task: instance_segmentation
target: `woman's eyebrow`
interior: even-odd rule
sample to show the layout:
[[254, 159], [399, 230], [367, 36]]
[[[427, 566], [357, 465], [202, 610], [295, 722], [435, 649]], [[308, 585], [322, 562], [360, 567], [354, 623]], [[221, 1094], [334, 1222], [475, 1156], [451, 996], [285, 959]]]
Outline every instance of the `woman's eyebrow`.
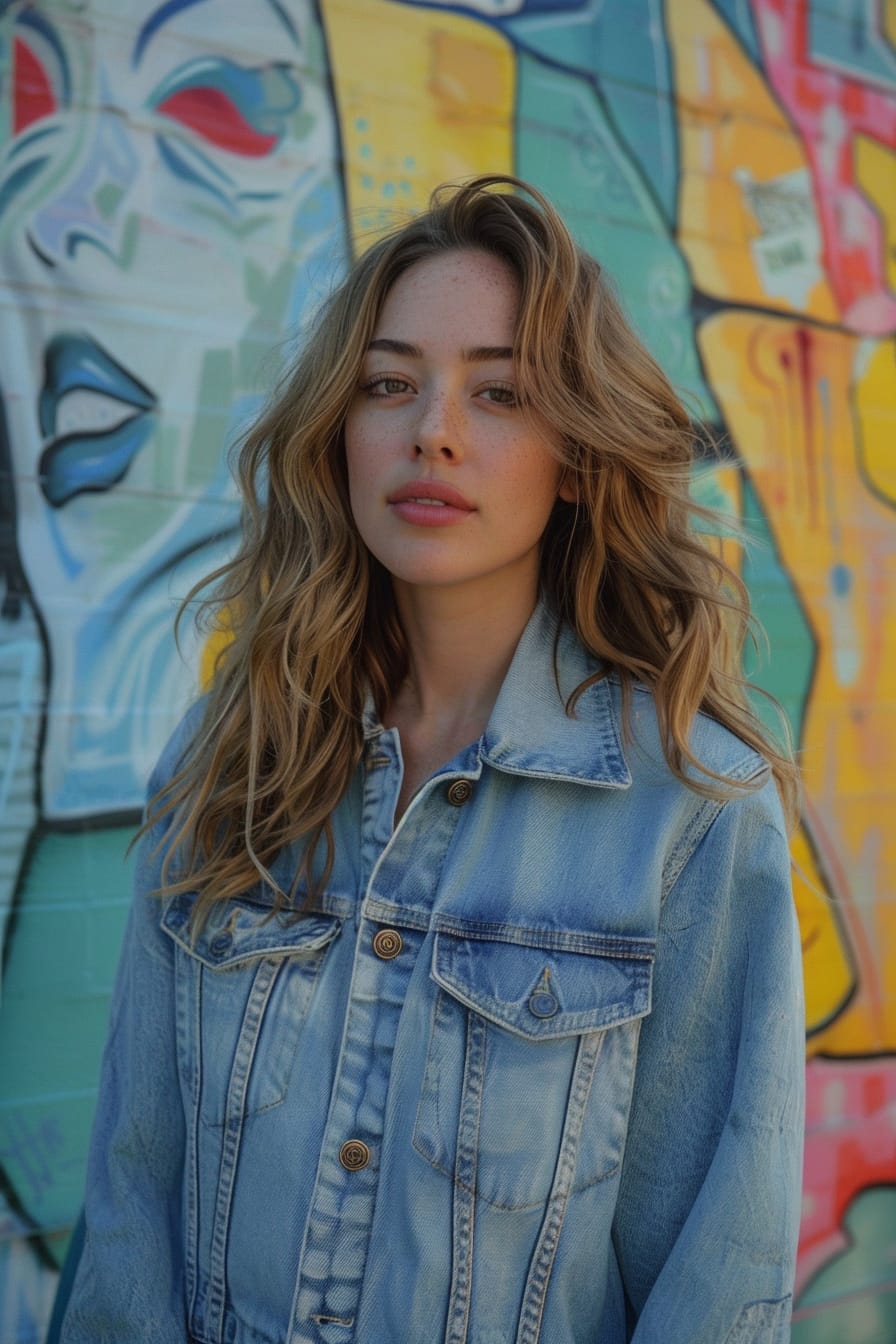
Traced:
[[[513, 348], [504, 346], [477, 346], [460, 351], [465, 363], [478, 363], [513, 359]], [[381, 337], [373, 340], [369, 343], [368, 350], [381, 351], [418, 359], [425, 357], [421, 348], [410, 343], [389, 338]]]
[[367, 350], [376, 351], [382, 351], [419, 359], [423, 357], [423, 352], [419, 347], [409, 343], [388, 338], [377, 338], [370, 341]]
[[463, 361], [470, 363], [478, 363], [513, 359], [513, 347], [497, 346], [479, 346], [462, 351]]

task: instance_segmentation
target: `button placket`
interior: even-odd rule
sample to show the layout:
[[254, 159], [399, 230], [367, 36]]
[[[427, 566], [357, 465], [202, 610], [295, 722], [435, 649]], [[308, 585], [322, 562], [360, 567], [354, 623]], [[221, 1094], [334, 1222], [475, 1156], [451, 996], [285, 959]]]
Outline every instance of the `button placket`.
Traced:
[[353, 1139], [344, 1143], [340, 1149], [339, 1156], [340, 1163], [348, 1171], [360, 1171], [369, 1164], [371, 1154], [368, 1145], [361, 1140]]
[[[425, 933], [416, 928], [388, 929], [366, 917], [362, 903], [343, 1041], [306, 1229], [289, 1338], [292, 1344], [320, 1341], [319, 1327], [311, 1323], [323, 1319], [356, 1320], [379, 1179], [379, 1161], [394, 1046], [408, 985]], [[370, 896], [413, 907], [432, 904], [443, 859], [461, 816], [455, 807], [446, 808], [436, 780], [416, 797], [375, 863], [366, 889]], [[379, 791], [386, 788], [387, 770], [368, 775], [369, 796], [365, 788], [365, 817], [371, 824], [381, 814]], [[369, 1161], [349, 1171], [340, 1156], [348, 1146], [361, 1143], [369, 1151]], [[401, 939], [400, 955], [384, 958], [375, 951], [374, 940], [379, 932]], [[408, 855], [419, 851], [424, 836], [429, 863], [409, 865]], [[362, 840], [362, 848], [374, 839], [369, 832]]]
[[373, 953], [372, 925], [362, 919], [337, 1084], [326, 1131], [302, 1257], [302, 1275], [296, 1301], [292, 1340], [303, 1340], [303, 1324], [320, 1315], [347, 1319], [356, 1317], [379, 1174], [379, 1160], [393, 1045], [410, 975], [424, 934], [409, 930], [403, 940], [405, 955], [384, 962]]

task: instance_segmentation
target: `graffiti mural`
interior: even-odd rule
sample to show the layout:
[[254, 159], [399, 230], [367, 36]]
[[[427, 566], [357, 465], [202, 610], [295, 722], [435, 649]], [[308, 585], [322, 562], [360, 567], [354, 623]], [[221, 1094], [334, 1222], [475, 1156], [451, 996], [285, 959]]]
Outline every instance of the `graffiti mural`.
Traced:
[[882, 1344], [896, 1337], [896, 829], [896, 668], [896, 4], [858, 0], [472, 0], [464, 6], [389, 0], [0, 0], [0, 922], [4, 951], [0, 1036], [0, 1341], [40, 1341], [79, 1201], [105, 1016], [129, 889], [127, 850], [151, 763], [201, 677], [203, 646], [187, 625], [178, 651], [171, 627], [179, 599], [228, 552], [239, 520], [226, 455], [348, 257], [425, 202], [433, 184], [483, 171], [515, 171], [547, 192], [616, 281], [634, 322], [723, 452], [701, 462], [694, 491], [740, 520], [753, 540], [738, 556], [771, 645], [750, 673], [786, 706], [803, 762], [806, 806], [793, 846], [807, 985], [808, 1106], [805, 1203], [793, 1338], [799, 1344]]
[[0, 662], [4, 669], [2, 901], [8, 913], [0, 1036], [0, 1155], [4, 1196], [0, 1339], [32, 1338], [79, 1199], [93, 1085], [127, 896], [125, 849], [141, 805], [147, 768], [195, 687], [195, 647], [174, 648], [170, 623], [177, 598], [225, 555], [238, 517], [224, 451], [272, 375], [272, 354], [344, 259], [344, 201], [339, 170], [339, 133], [320, 18], [310, 3], [216, 0], [212, 4], [58, 0], [2, 6], [3, 174], [0, 184], [0, 268], [2, 272], [3, 532], [6, 590], [0, 622]]

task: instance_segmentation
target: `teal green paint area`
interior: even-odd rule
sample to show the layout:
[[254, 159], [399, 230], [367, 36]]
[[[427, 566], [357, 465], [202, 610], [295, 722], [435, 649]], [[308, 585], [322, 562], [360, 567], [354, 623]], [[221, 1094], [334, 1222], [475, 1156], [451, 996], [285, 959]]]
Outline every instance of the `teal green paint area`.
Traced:
[[891, 1344], [896, 1337], [896, 1266], [893, 1254], [894, 1232], [896, 1228], [896, 1187], [877, 1187], [862, 1192], [851, 1204], [845, 1216], [844, 1229], [849, 1245], [822, 1268], [797, 1300], [790, 1344]]
[[691, 310], [691, 287], [686, 265], [667, 224], [631, 156], [619, 142], [589, 81], [523, 54], [518, 63], [517, 173], [544, 191], [566, 219], [579, 244], [597, 258], [613, 281], [635, 328], [696, 416], [712, 422], [718, 418], [717, 406], [704, 379], [697, 354]]
[[661, 0], [591, 0], [582, 6], [555, 9], [548, 24], [542, 11], [526, 12], [505, 21], [506, 29], [521, 47], [545, 59], [545, 63], [566, 67], [569, 71], [596, 81], [627, 151], [637, 161], [667, 221], [675, 221], [679, 173], [678, 144], [670, 52], [663, 24]]
[[39, 835], [19, 894], [0, 1006], [0, 1166], [17, 1205], [35, 1226], [53, 1232], [72, 1226], [83, 1197], [85, 1163], [112, 986], [130, 896], [132, 863], [125, 850], [133, 834], [132, 826]]
[[94, 196], [94, 201], [101, 216], [106, 220], [112, 219], [125, 194], [124, 189], [116, 183], [107, 182], [97, 190]]
[[[774, 696], [786, 712], [796, 745], [801, 741], [804, 716], [810, 689], [816, 653], [814, 638], [790, 577], [781, 562], [758, 498], [747, 479], [743, 489], [743, 525], [752, 542], [746, 549], [743, 567], [743, 578], [749, 590], [754, 612], [768, 636], [768, 649], [755, 650], [748, 641], [744, 658], [744, 674], [762, 690]], [[754, 708], [773, 733], [778, 721], [772, 708], [762, 695], [755, 697]]]

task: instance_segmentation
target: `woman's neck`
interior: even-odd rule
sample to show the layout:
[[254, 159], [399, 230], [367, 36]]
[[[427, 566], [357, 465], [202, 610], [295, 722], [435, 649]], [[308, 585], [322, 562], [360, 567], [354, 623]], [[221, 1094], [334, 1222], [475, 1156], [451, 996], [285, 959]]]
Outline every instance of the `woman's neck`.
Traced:
[[387, 721], [422, 738], [469, 741], [482, 734], [523, 631], [536, 603], [537, 595], [527, 591], [497, 605], [487, 591], [468, 588], [426, 590], [396, 583], [395, 594], [408, 648], [408, 675], [387, 710]]

